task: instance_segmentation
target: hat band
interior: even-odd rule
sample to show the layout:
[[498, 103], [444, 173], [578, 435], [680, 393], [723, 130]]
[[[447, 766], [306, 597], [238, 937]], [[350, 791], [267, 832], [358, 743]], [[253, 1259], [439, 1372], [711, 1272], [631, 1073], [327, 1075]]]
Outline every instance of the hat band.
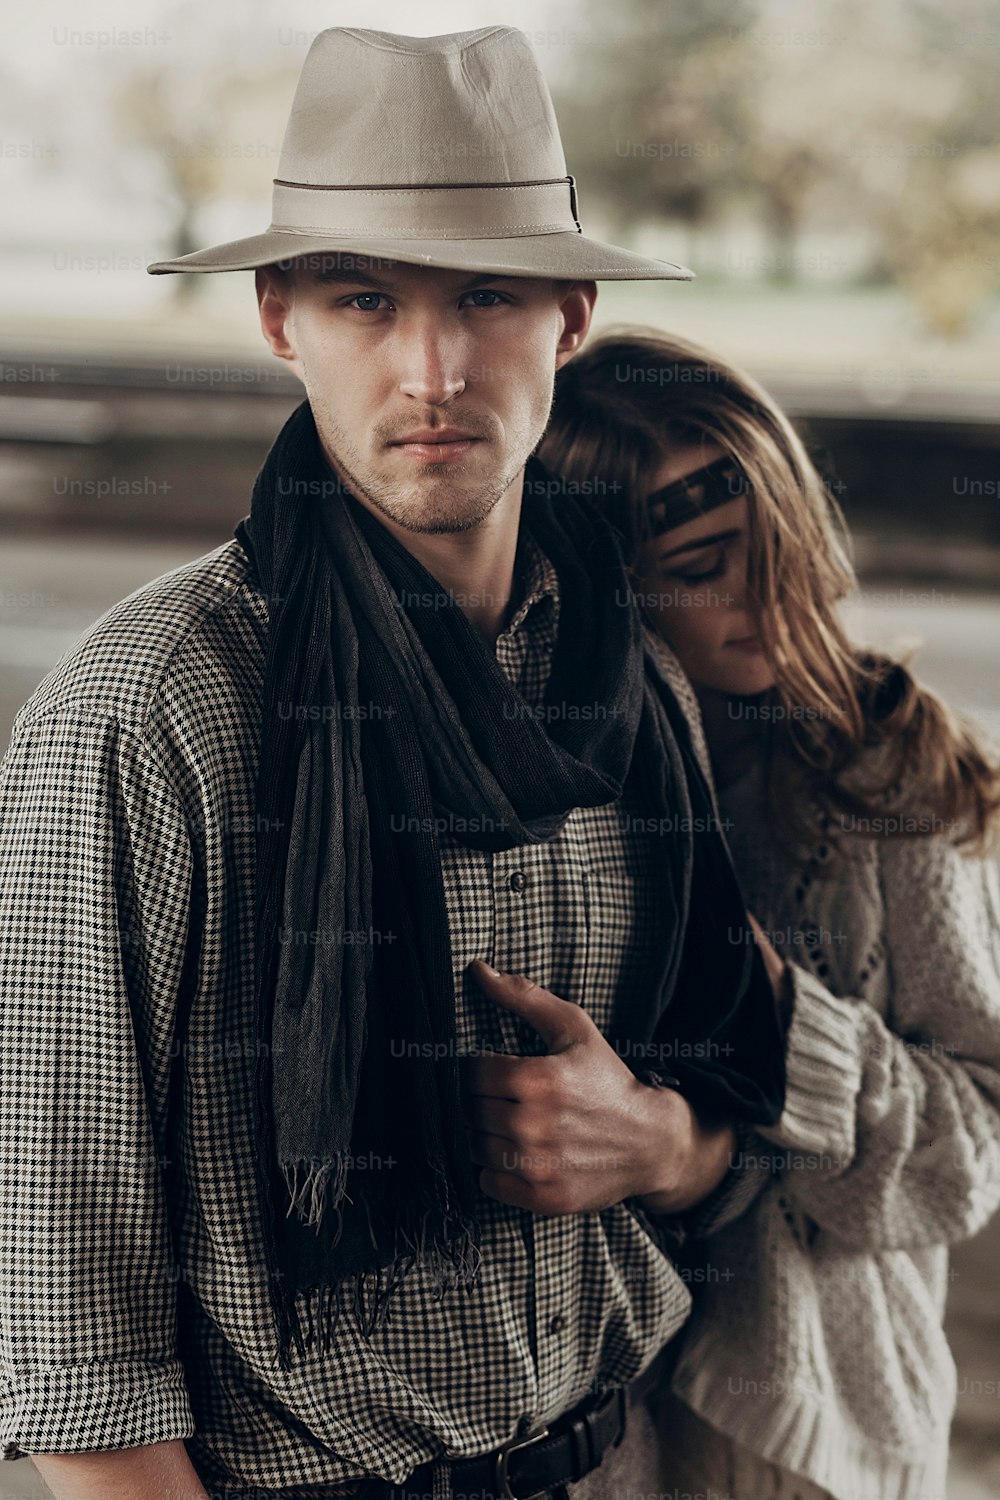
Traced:
[[498, 239], [567, 232], [583, 233], [577, 216], [574, 178], [570, 176], [559, 179], [492, 184], [443, 184], [384, 186], [311, 186], [274, 179], [271, 230], [308, 234], [323, 233], [335, 237], [450, 240]]

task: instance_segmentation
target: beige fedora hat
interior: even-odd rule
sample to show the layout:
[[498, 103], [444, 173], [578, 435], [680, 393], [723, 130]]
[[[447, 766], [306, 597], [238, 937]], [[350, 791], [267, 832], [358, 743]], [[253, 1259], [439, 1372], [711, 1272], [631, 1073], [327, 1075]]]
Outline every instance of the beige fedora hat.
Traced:
[[436, 37], [415, 37], [349, 27], [329, 28], [315, 36], [301, 71], [273, 185], [272, 223], [264, 233], [148, 265], [149, 273], [236, 271], [319, 253], [356, 253], [431, 266], [515, 275], [589, 279], [693, 279], [689, 269], [584, 237], [578, 217], [575, 184], [567, 169], [550, 94], [526, 35], [516, 28], [500, 25]]

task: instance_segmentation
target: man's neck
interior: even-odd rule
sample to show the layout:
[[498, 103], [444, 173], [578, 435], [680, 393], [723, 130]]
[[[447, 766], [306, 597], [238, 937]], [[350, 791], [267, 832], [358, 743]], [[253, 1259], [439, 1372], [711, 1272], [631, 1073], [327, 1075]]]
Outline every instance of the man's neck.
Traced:
[[462, 532], [419, 532], [404, 527], [362, 499], [370, 511], [450, 594], [491, 650], [512, 613], [515, 558], [518, 544], [522, 489], [520, 481], [512, 485], [481, 524]]
[[429, 533], [413, 532], [388, 522], [396, 537], [426, 569], [446, 588], [489, 647], [493, 648], [511, 613], [520, 506], [519, 497], [516, 505], [504, 518], [496, 515], [506, 501], [501, 501], [485, 521], [469, 531], [450, 533]]

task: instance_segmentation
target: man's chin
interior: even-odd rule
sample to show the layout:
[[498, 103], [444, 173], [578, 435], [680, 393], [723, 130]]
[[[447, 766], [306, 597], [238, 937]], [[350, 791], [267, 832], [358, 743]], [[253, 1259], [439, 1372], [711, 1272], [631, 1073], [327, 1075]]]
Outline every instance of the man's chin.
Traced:
[[503, 497], [509, 487], [503, 476], [463, 475], [457, 472], [458, 465], [452, 464], [424, 464], [419, 477], [401, 484], [397, 479], [366, 490], [371, 503], [381, 512], [399, 525], [415, 532], [458, 532], [468, 530], [484, 521]]
[[415, 533], [456, 533], [470, 530], [483, 522], [493, 509], [493, 504], [484, 507], [481, 499], [471, 500], [466, 504], [441, 505], [439, 497], [435, 497], [435, 504], [427, 504], [427, 496], [414, 496], [411, 501], [394, 501], [391, 506], [384, 507], [383, 512], [398, 525]]

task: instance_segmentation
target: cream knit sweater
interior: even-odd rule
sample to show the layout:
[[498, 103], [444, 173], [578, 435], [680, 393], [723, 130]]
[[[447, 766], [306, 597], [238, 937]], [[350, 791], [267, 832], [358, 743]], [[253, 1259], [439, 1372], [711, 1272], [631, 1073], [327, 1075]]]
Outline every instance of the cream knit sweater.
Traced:
[[[961, 855], [943, 833], [915, 839], [851, 837], [851, 861], [834, 860], [822, 839], [793, 859], [774, 841], [759, 765], [718, 795], [719, 810], [749, 907], [793, 970], [795, 999], [789, 1035], [787, 1104], [778, 1125], [754, 1135], [745, 1162], [761, 1189], [749, 1209], [710, 1235], [673, 1379], [673, 1392], [714, 1426], [763, 1457], [805, 1476], [840, 1500], [920, 1500], [943, 1497], [956, 1372], [941, 1326], [947, 1289], [948, 1246], [979, 1231], [1000, 1203], [1000, 884], [995, 864]], [[683, 694], [675, 658], [657, 644], [664, 672]]]

